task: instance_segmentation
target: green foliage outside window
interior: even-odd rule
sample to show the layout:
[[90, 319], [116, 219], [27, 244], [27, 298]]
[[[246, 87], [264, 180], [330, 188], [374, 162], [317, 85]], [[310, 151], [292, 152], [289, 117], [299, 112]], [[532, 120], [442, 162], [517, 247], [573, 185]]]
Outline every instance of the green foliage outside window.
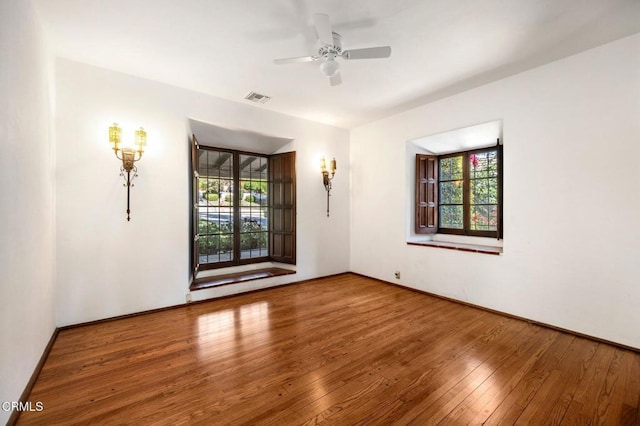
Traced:
[[489, 151], [481, 153], [469, 155], [470, 179], [469, 197], [470, 211], [470, 224], [472, 230], [481, 230], [492, 231], [497, 229], [498, 182], [498, 172], [497, 151]]
[[253, 180], [249, 181], [247, 180], [241, 181], [242, 187], [245, 191], [250, 192], [267, 193], [267, 189], [268, 183], [266, 180]]
[[[233, 250], [233, 225], [230, 223], [218, 223], [200, 219], [199, 222], [199, 255], [216, 255], [220, 253], [226, 253]], [[253, 222], [243, 221], [240, 226], [240, 240], [241, 250], [267, 249], [268, 236], [268, 232], [258, 224]]]
[[444, 228], [463, 229], [463, 156], [459, 156], [443, 158], [440, 160], [439, 175], [440, 183], [439, 187], [440, 221], [440, 226]]

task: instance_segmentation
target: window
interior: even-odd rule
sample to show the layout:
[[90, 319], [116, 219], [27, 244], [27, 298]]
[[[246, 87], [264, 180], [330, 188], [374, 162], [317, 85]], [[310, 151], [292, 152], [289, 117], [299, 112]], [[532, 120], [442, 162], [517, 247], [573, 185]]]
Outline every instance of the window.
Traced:
[[194, 135], [192, 159], [193, 170], [192, 207], [192, 268], [195, 276], [199, 270], [203, 270], [273, 260], [295, 264], [295, 153], [272, 155], [256, 154], [202, 146], [198, 145]]
[[422, 234], [441, 233], [502, 238], [502, 146], [498, 146], [437, 156], [416, 154], [416, 188], [415, 213], [416, 233]]

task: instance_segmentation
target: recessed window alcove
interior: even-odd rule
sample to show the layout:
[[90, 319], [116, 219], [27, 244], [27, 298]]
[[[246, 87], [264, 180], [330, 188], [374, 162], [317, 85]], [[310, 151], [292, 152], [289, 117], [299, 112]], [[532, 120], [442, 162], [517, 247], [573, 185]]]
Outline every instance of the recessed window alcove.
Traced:
[[239, 283], [295, 273], [296, 253], [296, 212], [295, 152], [287, 151], [287, 145], [293, 140], [242, 130], [234, 130], [194, 120], [189, 120], [192, 133], [191, 142], [191, 271], [192, 275], [190, 291]]

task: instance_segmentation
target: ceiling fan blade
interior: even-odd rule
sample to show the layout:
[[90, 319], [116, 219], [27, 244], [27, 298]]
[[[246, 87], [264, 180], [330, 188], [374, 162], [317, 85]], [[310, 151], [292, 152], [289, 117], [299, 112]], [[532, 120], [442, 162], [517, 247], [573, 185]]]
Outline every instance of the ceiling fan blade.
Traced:
[[380, 47], [365, 48], [359, 49], [347, 50], [342, 53], [342, 57], [345, 59], [360, 59], [383, 58], [388, 58], [391, 53], [391, 46], [382, 46]]
[[329, 18], [329, 16], [325, 14], [314, 14], [314, 23], [319, 40], [323, 44], [333, 46], [333, 39], [332, 30]]
[[342, 84], [341, 75], [339, 72], [333, 76], [329, 78], [330, 84], [332, 86], [336, 86]]
[[274, 64], [286, 64], [293, 63], [312, 62], [317, 60], [320, 58], [317, 56], [308, 56], [304, 57], [300, 57], [286, 58], [277, 59], [273, 60]]

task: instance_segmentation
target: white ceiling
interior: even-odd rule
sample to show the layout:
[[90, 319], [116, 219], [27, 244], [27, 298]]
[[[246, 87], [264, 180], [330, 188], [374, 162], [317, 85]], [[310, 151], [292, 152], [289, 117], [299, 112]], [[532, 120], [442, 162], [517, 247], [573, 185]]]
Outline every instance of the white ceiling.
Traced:
[[[273, 97], [267, 104], [255, 106], [342, 127], [351, 128], [427, 102], [442, 98], [640, 31], [640, 0], [220, 0], [34, 0], [55, 53], [62, 57], [162, 82], [239, 102], [252, 90]], [[334, 31], [343, 35], [343, 49], [390, 45], [392, 52], [390, 59], [356, 60], [341, 63], [342, 85], [331, 88], [315, 62], [274, 66], [272, 59], [316, 54], [317, 49], [313, 13], [325, 13], [330, 16]]]

